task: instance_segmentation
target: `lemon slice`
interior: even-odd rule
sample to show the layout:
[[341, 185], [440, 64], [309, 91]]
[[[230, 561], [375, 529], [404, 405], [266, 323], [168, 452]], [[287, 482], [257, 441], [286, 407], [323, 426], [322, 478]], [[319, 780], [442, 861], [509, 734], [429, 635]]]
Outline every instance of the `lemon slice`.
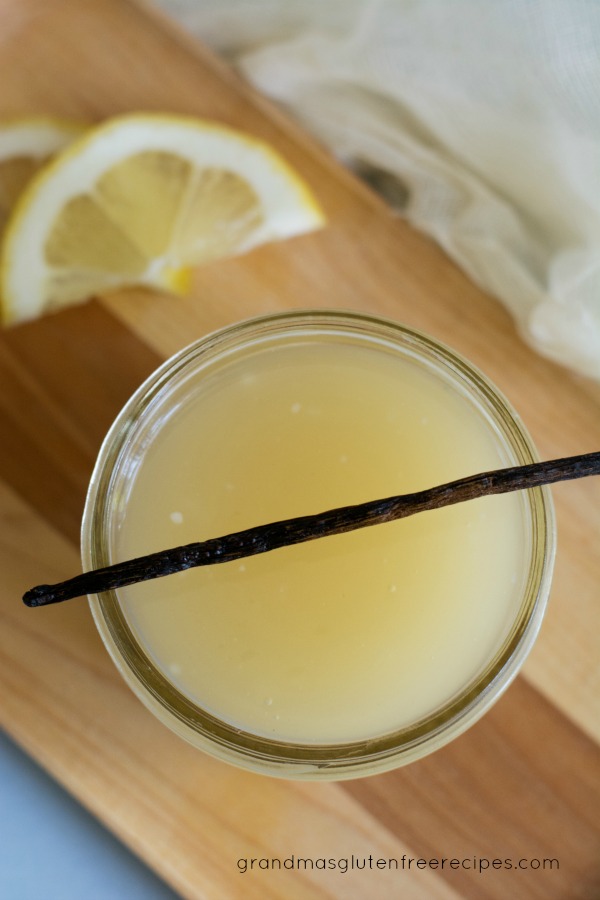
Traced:
[[19, 197], [27, 184], [45, 162], [83, 132], [83, 126], [61, 120], [49, 118], [34, 117], [13, 120], [8, 122], [0, 122], [0, 237]]
[[132, 283], [181, 291], [191, 267], [249, 250], [259, 244], [313, 230], [323, 223], [323, 215], [306, 185], [279, 155], [267, 145], [244, 134], [207, 121], [154, 114], [140, 114], [116, 118], [88, 132], [54, 160], [30, 182], [15, 209], [6, 231], [2, 257], [2, 295], [5, 322], [21, 321]]

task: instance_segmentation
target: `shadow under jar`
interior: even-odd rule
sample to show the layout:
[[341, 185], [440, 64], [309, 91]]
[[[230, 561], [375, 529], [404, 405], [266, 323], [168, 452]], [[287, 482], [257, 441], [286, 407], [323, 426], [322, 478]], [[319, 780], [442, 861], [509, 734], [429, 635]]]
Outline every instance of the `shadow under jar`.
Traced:
[[[552, 503], [547, 488], [536, 489], [477, 500], [223, 564], [191, 570], [89, 598], [94, 618], [111, 656], [131, 688], [165, 725], [210, 755], [258, 772], [290, 778], [321, 779], [355, 778], [403, 765], [439, 748], [475, 722], [509, 685], [531, 648], [542, 619], [550, 585], [555, 543]], [[171, 358], [142, 385], [117, 418], [102, 446], [89, 488], [82, 528], [83, 567], [88, 569], [269, 522], [430, 487], [481, 471], [536, 461], [534, 448], [517, 415], [484, 376], [447, 347], [391, 321], [351, 312], [295, 311], [248, 320], [205, 337]]]

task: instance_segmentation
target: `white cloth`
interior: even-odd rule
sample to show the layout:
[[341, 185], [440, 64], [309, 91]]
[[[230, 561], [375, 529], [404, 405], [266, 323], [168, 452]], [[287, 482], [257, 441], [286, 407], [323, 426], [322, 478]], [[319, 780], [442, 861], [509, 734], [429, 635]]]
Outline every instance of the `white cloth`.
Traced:
[[194, 33], [236, 64], [260, 90], [283, 104], [345, 161], [382, 188], [410, 222], [433, 237], [477, 283], [502, 301], [513, 314], [523, 336], [540, 352], [586, 375], [600, 379], [600, 2], [594, 0], [265, 0], [155, 0]]

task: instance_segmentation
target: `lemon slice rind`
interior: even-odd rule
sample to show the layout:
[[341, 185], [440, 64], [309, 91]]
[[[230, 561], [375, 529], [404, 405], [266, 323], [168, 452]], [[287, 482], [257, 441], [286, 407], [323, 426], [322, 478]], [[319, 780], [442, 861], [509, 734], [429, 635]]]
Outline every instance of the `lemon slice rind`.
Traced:
[[[0, 266], [5, 321], [12, 323], [36, 317], [50, 306], [47, 293], [52, 272], [45, 255], [47, 238], [66, 201], [78, 195], [93, 194], [94, 185], [114, 166], [137, 154], [151, 152], [171, 154], [187, 161], [197, 170], [216, 169], [233, 173], [248, 182], [257, 197], [262, 211], [262, 221], [236, 246], [236, 252], [244, 252], [260, 244], [297, 235], [320, 227], [324, 220], [320, 209], [308, 188], [291, 167], [267, 144], [220, 124], [191, 118], [153, 114], [139, 114], [115, 118], [91, 130], [50, 161], [30, 182], [17, 204], [6, 231]], [[190, 264], [168, 251], [164, 257], [150, 260], [146, 270], [120, 282], [172, 287], [183, 279], [178, 273]]]
[[85, 127], [80, 123], [49, 117], [33, 116], [0, 120], [0, 239], [14, 209], [27, 185], [48, 159], [64, 148], [83, 133]]
[[12, 157], [26, 155], [35, 159], [43, 158], [62, 150], [67, 142], [81, 136], [85, 126], [74, 121], [58, 118], [38, 116], [7, 119], [0, 122], [0, 161], [4, 161]]

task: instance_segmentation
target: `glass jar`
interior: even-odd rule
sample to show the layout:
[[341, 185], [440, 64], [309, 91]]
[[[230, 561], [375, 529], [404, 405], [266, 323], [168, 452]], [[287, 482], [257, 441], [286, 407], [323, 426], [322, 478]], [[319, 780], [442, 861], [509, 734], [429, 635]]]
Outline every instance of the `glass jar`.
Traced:
[[[105, 645], [125, 680], [147, 707], [166, 725], [183, 738], [213, 756], [254, 771], [287, 778], [338, 779], [370, 775], [411, 762], [439, 748], [469, 727], [489, 708], [516, 675], [537, 636], [549, 592], [555, 549], [555, 526], [549, 490], [538, 488], [518, 494], [525, 536], [519, 574], [512, 579], [511, 614], [484, 662], [442, 701], [395, 728], [350, 739], [289, 739], [241, 724], [198, 701], [148, 647], [133, 624], [119, 590], [90, 597], [92, 613]], [[84, 570], [102, 567], [117, 561], [120, 530], [130, 501], [131, 490], [149, 447], [172, 427], [173, 415], [187, 406], [209, 380], [267, 350], [329, 345], [353, 348], [353, 353], [368, 349], [402, 361], [420, 377], [425, 373], [457, 397], [491, 437], [505, 465], [524, 465], [537, 459], [532, 443], [515, 412], [490, 382], [468, 362], [435, 340], [390, 321], [358, 313], [316, 310], [281, 313], [245, 321], [212, 334], [187, 347], [162, 365], [136, 392], [118, 416], [102, 445], [90, 484], [82, 524], [82, 550]], [[155, 581], [164, 595], [166, 614], [177, 575]]]

